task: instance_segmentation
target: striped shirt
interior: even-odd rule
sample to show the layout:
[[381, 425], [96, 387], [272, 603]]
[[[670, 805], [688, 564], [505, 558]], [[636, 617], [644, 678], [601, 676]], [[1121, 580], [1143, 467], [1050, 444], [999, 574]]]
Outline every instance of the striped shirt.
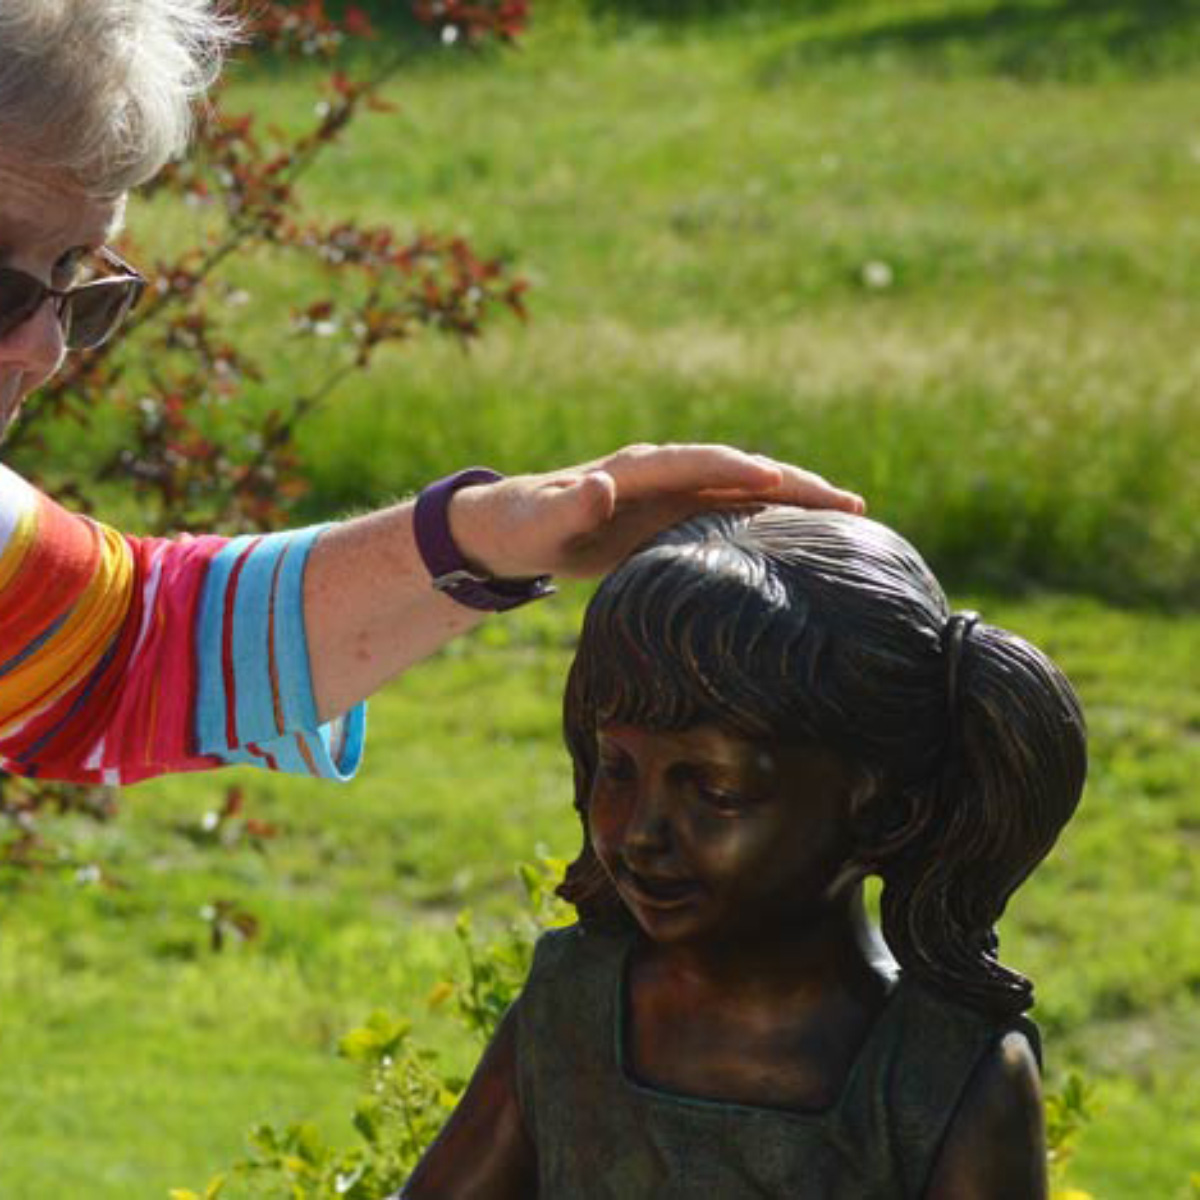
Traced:
[[159, 774], [243, 763], [314, 776], [347, 779], [357, 768], [366, 726], [362, 705], [336, 723], [320, 725], [313, 698], [302, 606], [304, 564], [321, 527], [255, 537], [132, 538], [64, 509], [0, 464], [0, 771], [82, 783], [128, 784]]

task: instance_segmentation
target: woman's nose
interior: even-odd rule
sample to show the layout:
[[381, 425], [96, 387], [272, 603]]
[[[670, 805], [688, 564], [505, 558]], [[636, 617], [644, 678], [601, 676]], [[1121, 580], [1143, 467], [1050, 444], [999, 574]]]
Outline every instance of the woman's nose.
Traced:
[[0, 366], [14, 368], [31, 377], [35, 385], [51, 375], [61, 362], [65, 353], [64, 337], [61, 323], [53, 301], [49, 297], [29, 318], [0, 338]]

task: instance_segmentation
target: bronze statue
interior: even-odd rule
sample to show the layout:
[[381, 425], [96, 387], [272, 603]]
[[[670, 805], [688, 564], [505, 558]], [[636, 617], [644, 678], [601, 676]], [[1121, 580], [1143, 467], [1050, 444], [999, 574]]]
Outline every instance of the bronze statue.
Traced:
[[[608, 576], [590, 604], [565, 695], [565, 727], [586, 841], [561, 890], [579, 911], [579, 924], [542, 936], [525, 990], [504, 1019], [457, 1110], [408, 1183], [408, 1200], [645, 1200], [786, 1197], [792, 1200], [1038, 1200], [1047, 1195], [1037, 1030], [1023, 1015], [1033, 1002], [1031, 982], [999, 962], [994, 928], [1009, 898], [1049, 850], [1079, 800], [1087, 764], [1082, 713], [1067, 680], [1037, 648], [968, 614], [950, 614], [941, 589], [915, 550], [887, 527], [849, 515], [772, 508], [702, 515], [661, 534]], [[864, 909], [863, 880], [881, 876], [882, 943]]]

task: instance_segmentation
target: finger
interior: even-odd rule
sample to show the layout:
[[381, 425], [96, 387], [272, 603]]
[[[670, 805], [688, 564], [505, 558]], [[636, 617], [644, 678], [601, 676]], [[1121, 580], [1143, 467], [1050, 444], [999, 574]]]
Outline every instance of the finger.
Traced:
[[791, 465], [775, 463], [781, 474], [780, 485], [769, 498], [775, 501], [813, 508], [829, 508], [860, 515], [866, 512], [866, 501], [859, 494], [838, 487], [819, 475]]
[[602, 467], [613, 477], [622, 500], [663, 492], [692, 492], [710, 489], [730, 489], [759, 493], [778, 488], [783, 482], [780, 466], [762, 457], [721, 445], [637, 445], [624, 448], [602, 461]]
[[810, 508], [834, 509], [861, 516], [866, 510], [866, 501], [859, 494], [838, 487], [817, 474], [787, 464], [771, 463], [779, 470], [780, 478], [776, 486], [766, 489], [726, 488], [704, 487], [694, 494], [699, 502], [697, 509], [708, 506], [772, 503], [790, 504]]

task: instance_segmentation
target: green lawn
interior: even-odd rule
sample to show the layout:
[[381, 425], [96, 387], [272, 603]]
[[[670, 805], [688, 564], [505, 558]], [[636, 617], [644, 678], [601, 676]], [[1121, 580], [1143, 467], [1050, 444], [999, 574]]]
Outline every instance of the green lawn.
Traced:
[[[632, 438], [723, 438], [793, 457], [868, 492], [876, 515], [912, 536], [965, 603], [1043, 644], [1074, 678], [1090, 714], [1094, 760], [1085, 805], [1051, 860], [1017, 898], [1003, 931], [1006, 957], [1036, 978], [1051, 1082], [1077, 1067], [1098, 1083], [1101, 1112], [1084, 1137], [1074, 1177], [1100, 1200], [1174, 1200], [1200, 1165], [1200, 738], [1197, 510], [1200, 449], [1200, 261], [1197, 6], [1186, 3], [660, 3], [692, 18], [649, 19], [650, 0], [544, 0], [542, 26], [521, 50], [470, 65], [422, 61], [396, 91], [400, 113], [371, 118], [305, 184], [313, 208], [412, 228], [458, 228], [484, 249], [509, 252], [533, 285], [531, 325], [500, 322], [470, 356], [432, 342], [397, 352], [311, 424], [304, 443], [314, 485], [305, 515], [322, 516], [392, 494], [468, 459], [517, 470], [590, 454]], [[339, 1034], [376, 1006], [407, 1013], [464, 1068], [473, 1052], [424, 1002], [456, 954], [449, 923], [464, 905], [499, 923], [519, 902], [512, 866], [543, 848], [564, 856], [577, 844], [556, 711], [581, 597], [573, 588], [564, 600], [497, 621], [376, 701], [367, 761], [358, 782], [342, 790], [248, 774], [160, 782], [130, 791], [119, 822], [62, 829], [72, 866], [34, 878], [0, 873], [0, 1197], [163, 1198], [169, 1186], [196, 1185], [237, 1156], [247, 1126], [311, 1115], [346, 1140], [354, 1074], [332, 1054]], [[236, 271], [256, 302], [232, 314], [274, 368], [251, 402], [288, 396], [312, 371], [311, 352], [279, 335], [298, 276], [290, 264], [253, 262]], [[281, 826], [263, 850], [208, 845], [201, 822], [233, 780], [245, 787], [249, 812]], [[244, 71], [236, 97], [282, 123], [304, 124], [312, 99], [299, 73]], [[260, 918], [260, 937], [214, 954], [201, 910], [225, 899]], [[134, 207], [130, 222], [149, 249], [188, 237], [195, 217], [157, 204]], [[101, 861], [117, 883], [91, 884], [75, 868]], [[65, 462], [89, 450], [71, 433], [54, 443]], [[94, 442], [120, 438], [116, 422], [97, 429]]]

